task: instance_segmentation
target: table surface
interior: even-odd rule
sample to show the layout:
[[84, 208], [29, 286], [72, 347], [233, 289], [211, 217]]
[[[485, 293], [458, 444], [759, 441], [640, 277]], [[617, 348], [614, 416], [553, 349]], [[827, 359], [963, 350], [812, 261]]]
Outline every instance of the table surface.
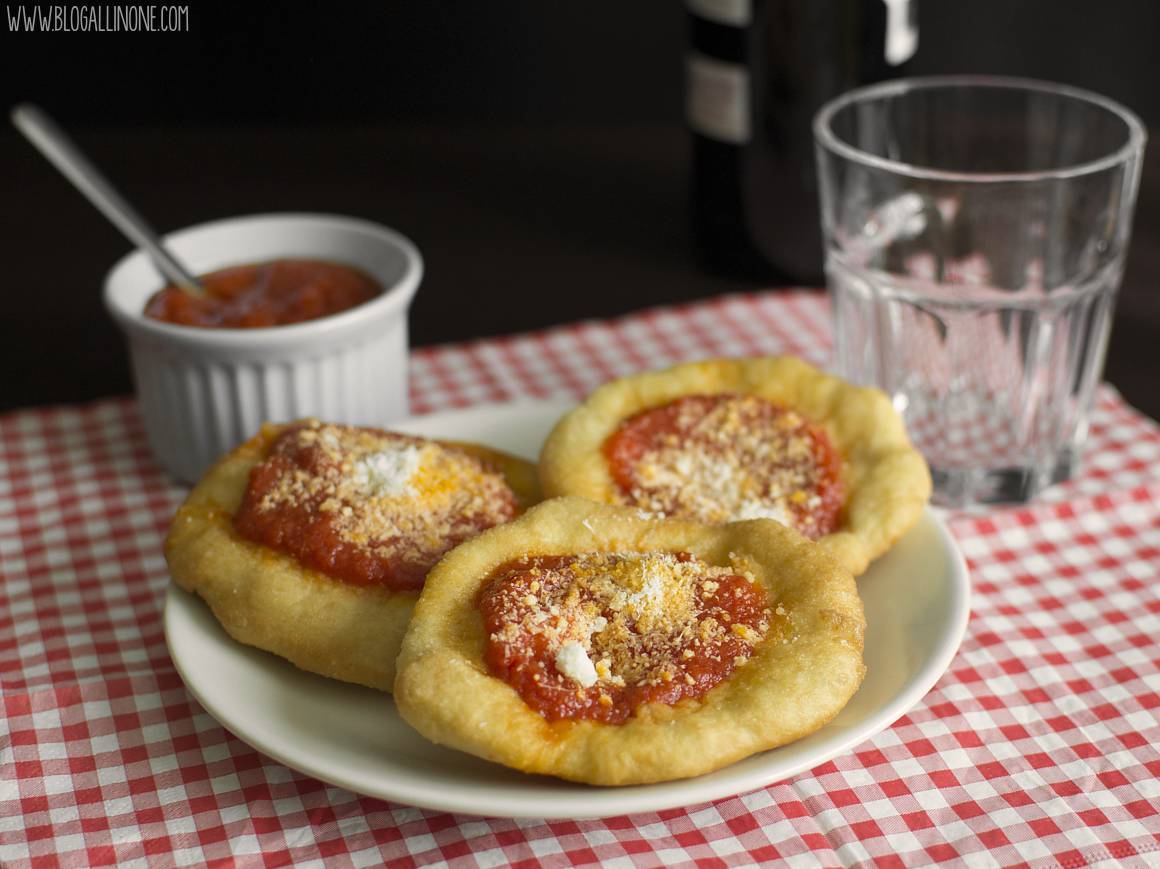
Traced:
[[[160, 549], [170, 516], [185, 494], [152, 464], [134, 403], [125, 399], [0, 415], [0, 864], [19, 867], [55, 857], [70, 865], [194, 864], [231, 858], [241, 864], [425, 862], [665, 865], [692, 860], [733, 864], [793, 857], [804, 865], [957, 863], [1075, 867], [1113, 859], [1128, 865], [1157, 865], [1160, 844], [1160, 429], [1105, 386], [1099, 395], [1084, 473], [1024, 508], [946, 514], [973, 575], [973, 613], [962, 649], [934, 690], [890, 728], [843, 756], [755, 793], [669, 811], [584, 821], [523, 821], [450, 815], [366, 798], [300, 775], [248, 747], [218, 725], [185, 690], [165, 647], [161, 608], [168, 577]], [[524, 398], [579, 397], [611, 376], [706, 355], [792, 352], [819, 363], [829, 355], [828, 313], [823, 297], [793, 292], [743, 295], [530, 334], [420, 350], [412, 355], [411, 388], [416, 412]]]
[[[77, 140], [160, 231], [241, 213], [312, 210], [357, 215], [395, 227], [414, 239], [425, 256], [427, 271], [411, 312], [412, 339], [416, 346], [506, 333], [772, 285], [717, 276], [697, 267], [688, 206], [689, 135], [680, 125], [639, 126], [505, 125], [459, 127], [410, 125], [402, 127], [358, 126], [311, 128], [181, 126], [74, 130]], [[16, 132], [0, 124], [0, 164], [5, 167], [5, 202], [15, 205], [0, 210], [0, 244], [10, 291], [0, 323], [0, 370], [16, 372], [0, 390], [0, 410], [84, 400], [131, 391], [123, 342], [99, 302], [102, 276], [130, 247]], [[1146, 152], [1133, 238], [1108, 356], [1107, 377], [1131, 402], [1153, 418], [1160, 418], [1160, 298], [1155, 277], [1160, 271], [1160, 146]], [[789, 207], [766, 215], [788, 231], [804, 218]]]

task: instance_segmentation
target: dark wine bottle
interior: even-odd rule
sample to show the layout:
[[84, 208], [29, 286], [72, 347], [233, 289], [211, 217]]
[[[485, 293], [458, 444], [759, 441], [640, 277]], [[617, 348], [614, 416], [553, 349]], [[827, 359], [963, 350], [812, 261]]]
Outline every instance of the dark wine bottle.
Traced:
[[850, 88], [903, 74], [918, 45], [916, 0], [688, 0], [690, 48], [687, 60], [687, 118], [692, 134], [692, 219], [702, 261], [712, 272], [755, 279], [821, 285], [822, 257], [811, 125], [813, 115], [823, 102]]

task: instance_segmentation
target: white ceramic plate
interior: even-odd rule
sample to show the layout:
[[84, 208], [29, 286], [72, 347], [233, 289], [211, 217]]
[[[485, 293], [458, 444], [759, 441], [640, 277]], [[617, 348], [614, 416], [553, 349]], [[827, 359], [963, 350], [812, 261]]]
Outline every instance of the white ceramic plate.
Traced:
[[[833, 721], [809, 737], [693, 779], [644, 786], [597, 788], [518, 772], [427, 742], [400, 719], [389, 696], [303, 672], [274, 656], [232, 641], [199, 599], [171, 586], [166, 602], [165, 631], [172, 658], [189, 689], [211, 715], [242, 740], [293, 769], [363, 794], [432, 809], [479, 815], [539, 818], [601, 817], [686, 806], [751, 791], [809, 769], [847, 751], [892, 724], [924, 696], [949, 665], [961, 641], [969, 615], [969, 581], [964, 561], [942, 522], [929, 510], [915, 528], [859, 580], [868, 622], [865, 653], [868, 674], [858, 693]], [[413, 419], [397, 429], [428, 436], [476, 441], [531, 458], [565, 406], [541, 403], [483, 407]]]

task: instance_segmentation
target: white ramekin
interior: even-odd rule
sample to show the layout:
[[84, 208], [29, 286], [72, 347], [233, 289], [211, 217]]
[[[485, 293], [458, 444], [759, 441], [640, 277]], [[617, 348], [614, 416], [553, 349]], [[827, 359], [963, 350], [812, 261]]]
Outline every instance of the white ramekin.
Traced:
[[381, 425], [408, 416], [407, 385], [407, 310], [423, 274], [422, 256], [409, 240], [390, 229], [362, 220], [331, 215], [287, 213], [237, 217], [194, 226], [166, 236], [167, 246], [197, 275], [228, 266], [286, 257], [323, 259], [358, 267], [377, 279], [385, 292], [356, 308], [328, 317], [293, 325], [254, 329], [214, 329], [172, 325], [143, 317], [145, 301], [165, 283], [143, 253], [137, 251], [121, 259], [106, 276], [104, 294], [106, 307], [127, 336], [137, 394], [150, 446], [162, 467], [182, 481], [195, 482], [218, 457], [255, 433], [264, 421], [286, 421], [307, 416], [351, 424]]

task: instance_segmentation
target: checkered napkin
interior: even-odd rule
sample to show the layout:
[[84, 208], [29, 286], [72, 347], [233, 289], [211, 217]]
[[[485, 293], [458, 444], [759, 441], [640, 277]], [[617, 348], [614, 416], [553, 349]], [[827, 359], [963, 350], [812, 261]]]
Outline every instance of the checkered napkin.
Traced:
[[[961, 652], [930, 694], [895, 725], [852, 752], [788, 781], [712, 804], [592, 821], [519, 821], [455, 816], [369, 799], [296, 773], [247, 747], [212, 720], [186, 692], [165, 650], [161, 608], [167, 577], [160, 546], [169, 518], [184, 495], [151, 463], [135, 407], [127, 400], [9, 414], [0, 425], [0, 865], [306, 864], [537, 864], [739, 864], [784, 859], [803, 865], [1019, 864], [1077, 866], [1110, 860], [1160, 866], [1160, 430], [1105, 386], [1099, 395], [1084, 474], [1028, 508], [948, 516], [974, 576], [973, 617]], [[791, 292], [732, 297], [531, 334], [417, 351], [413, 356], [412, 404], [422, 412], [489, 401], [556, 396], [577, 397], [612, 376], [705, 356], [791, 352], [820, 363], [829, 355], [826, 300], [814, 294]]]

